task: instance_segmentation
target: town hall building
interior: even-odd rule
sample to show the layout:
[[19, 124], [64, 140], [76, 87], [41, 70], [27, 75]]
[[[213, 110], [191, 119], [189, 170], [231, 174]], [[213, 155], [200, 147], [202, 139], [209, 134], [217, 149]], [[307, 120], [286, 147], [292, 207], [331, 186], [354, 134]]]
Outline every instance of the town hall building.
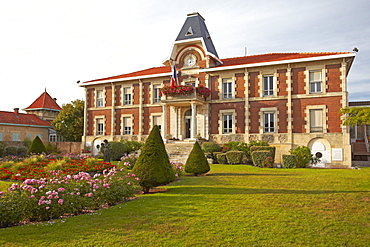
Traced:
[[[220, 58], [213, 43], [202, 16], [198, 13], [188, 14], [185, 22], [172, 46], [170, 54], [161, 67], [150, 68], [126, 74], [88, 81], [80, 84], [85, 90], [85, 119], [83, 145], [95, 147], [105, 139], [109, 141], [130, 140], [145, 141], [154, 125], [159, 125], [165, 143], [174, 138], [181, 142], [193, 141], [200, 137], [219, 144], [235, 141], [247, 142], [262, 140], [277, 148], [275, 161], [279, 163], [283, 154], [289, 154], [289, 150], [298, 146], [309, 146], [314, 155], [321, 157], [318, 167], [351, 167], [351, 152], [349, 128], [343, 124], [339, 110], [348, 105], [347, 76], [355, 57], [355, 52], [282, 53], [271, 53], [231, 58]], [[96, 155], [97, 150], [93, 148]]]

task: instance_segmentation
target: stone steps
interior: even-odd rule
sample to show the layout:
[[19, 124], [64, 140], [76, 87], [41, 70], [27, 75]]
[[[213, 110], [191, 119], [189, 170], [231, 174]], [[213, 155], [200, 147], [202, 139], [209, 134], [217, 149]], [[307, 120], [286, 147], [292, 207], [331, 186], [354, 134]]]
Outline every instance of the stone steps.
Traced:
[[166, 143], [165, 146], [170, 161], [175, 163], [180, 162], [184, 164], [185, 164], [188, 157], [193, 147], [194, 143], [188, 142], [176, 142], [172, 143]]

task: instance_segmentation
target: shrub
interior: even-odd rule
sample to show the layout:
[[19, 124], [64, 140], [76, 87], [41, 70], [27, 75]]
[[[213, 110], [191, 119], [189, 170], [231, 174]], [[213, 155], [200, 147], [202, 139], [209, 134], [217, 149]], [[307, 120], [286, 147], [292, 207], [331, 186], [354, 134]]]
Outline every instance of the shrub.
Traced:
[[310, 161], [312, 157], [311, 150], [306, 146], [299, 146], [293, 150], [289, 150], [291, 154], [296, 156], [296, 167], [299, 168], [305, 168]]
[[241, 164], [242, 162], [243, 156], [243, 152], [241, 151], [230, 151], [226, 152], [227, 163], [228, 162], [230, 164]]
[[149, 189], [157, 186], [166, 184], [175, 180], [176, 178], [174, 171], [170, 163], [159, 129], [156, 124], [151, 131], [143, 147], [142, 148], [141, 153], [132, 171], [135, 174], [141, 179], [139, 183], [145, 193], [149, 192]]
[[276, 147], [266, 146], [253, 146], [250, 148], [250, 152], [253, 153], [255, 151], [270, 151], [271, 153], [272, 163], [274, 163], [275, 159], [275, 157]]
[[185, 164], [185, 172], [194, 174], [195, 176], [209, 172], [210, 168], [209, 164], [198, 142], [195, 142], [191, 151]]
[[131, 153], [129, 154], [125, 154], [125, 155], [121, 157], [121, 159], [118, 163], [118, 167], [127, 167], [129, 169], [133, 169], [134, 166], [139, 156], [137, 153]]
[[245, 150], [244, 152], [249, 163], [253, 163], [251, 153], [251, 147], [256, 146], [269, 146], [269, 144], [265, 141], [252, 141], [250, 142], [246, 145]]
[[222, 164], [218, 161], [217, 156], [219, 154], [223, 154], [223, 152], [213, 152], [213, 155], [212, 156], [215, 163], [217, 163]]
[[283, 167], [286, 168], [294, 168], [296, 166], [296, 162], [297, 158], [295, 155], [282, 155]]
[[51, 144], [53, 143], [48, 142], [48, 144], [47, 142], [45, 146], [46, 150], [46, 153], [48, 154], [55, 153], [53, 154], [61, 153], [58, 150], [57, 145]]
[[243, 142], [233, 141], [232, 142], [226, 143], [223, 147], [223, 152], [234, 151], [241, 151], [245, 152], [247, 147], [247, 144]]
[[131, 141], [123, 140], [120, 142], [124, 143], [125, 147], [126, 154], [132, 153], [141, 149], [143, 145], [143, 143], [136, 141]]
[[264, 167], [265, 162], [266, 158], [270, 157], [270, 159], [272, 155], [270, 151], [263, 150], [260, 150], [252, 152], [253, 165], [259, 167]]
[[0, 141], [0, 157], [4, 156], [5, 154], [5, 148], [7, 145], [3, 142]]
[[110, 146], [110, 157], [112, 161], [119, 161], [123, 155], [124, 156], [126, 153], [126, 147], [124, 143], [122, 142], [109, 142]]
[[267, 157], [262, 163], [262, 167], [267, 168], [273, 168], [274, 162], [273, 158], [271, 157]]
[[39, 137], [40, 136], [36, 136], [34, 140], [33, 140], [31, 145], [29, 149], [28, 150], [27, 155], [34, 154], [39, 154], [46, 153], [46, 149], [45, 146], [42, 141]]
[[222, 153], [217, 153], [216, 156], [217, 162], [220, 164], [228, 164], [227, 162], [226, 153], [224, 153], [220, 152]]
[[222, 151], [222, 147], [221, 147], [217, 144], [213, 142], [204, 142], [202, 145], [202, 149], [204, 153], [211, 153], [212, 156], [214, 152], [220, 152]]
[[13, 156], [17, 155], [17, 150], [19, 149], [15, 146], [6, 146], [5, 149], [5, 155], [13, 155]]
[[20, 156], [25, 156], [27, 153], [28, 148], [24, 146], [20, 146], [22, 147], [18, 147], [17, 150], [17, 155]]

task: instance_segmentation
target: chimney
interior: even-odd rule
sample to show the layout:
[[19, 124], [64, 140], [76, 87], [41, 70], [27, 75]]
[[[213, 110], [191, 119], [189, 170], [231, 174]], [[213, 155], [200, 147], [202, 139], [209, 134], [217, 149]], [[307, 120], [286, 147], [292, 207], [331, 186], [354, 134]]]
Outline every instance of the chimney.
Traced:
[[53, 98], [53, 99], [56, 103], [57, 99], [57, 98]]
[[14, 108], [14, 113], [17, 114], [19, 113], [19, 108]]

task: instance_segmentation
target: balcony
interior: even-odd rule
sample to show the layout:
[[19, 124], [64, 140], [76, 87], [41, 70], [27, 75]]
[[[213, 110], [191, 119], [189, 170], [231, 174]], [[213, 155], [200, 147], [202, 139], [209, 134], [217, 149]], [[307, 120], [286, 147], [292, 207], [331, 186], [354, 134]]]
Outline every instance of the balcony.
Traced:
[[210, 90], [202, 85], [197, 87], [194, 87], [190, 85], [184, 85], [186, 86], [181, 86], [171, 87], [167, 86], [162, 88], [161, 91], [161, 102], [167, 104], [179, 106], [184, 105], [188, 105], [192, 102], [200, 103], [202, 104], [206, 103], [207, 99], [208, 98], [210, 94]]

